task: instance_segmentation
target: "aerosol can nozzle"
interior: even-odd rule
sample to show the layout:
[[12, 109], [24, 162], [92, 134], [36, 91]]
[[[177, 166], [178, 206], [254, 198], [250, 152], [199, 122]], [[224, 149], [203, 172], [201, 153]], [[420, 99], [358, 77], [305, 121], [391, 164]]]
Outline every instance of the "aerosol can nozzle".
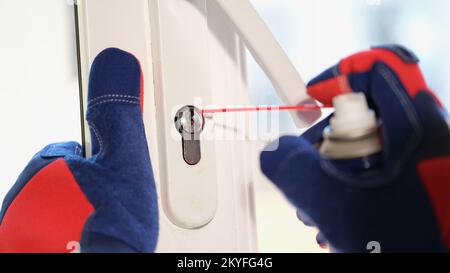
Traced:
[[382, 149], [380, 138], [378, 131], [379, 125], [374, 111], [369, 108], [365, 95], [362, 93], [351, 93], [338, 96], [332, 101], [335, 108], [335, 114], [330, 120], [330, 126], [325, 129], [324, 134], [324, 141], [320, 149], [321, 154], [330, 159], [348, 159], [364, 157], [380, 152]]

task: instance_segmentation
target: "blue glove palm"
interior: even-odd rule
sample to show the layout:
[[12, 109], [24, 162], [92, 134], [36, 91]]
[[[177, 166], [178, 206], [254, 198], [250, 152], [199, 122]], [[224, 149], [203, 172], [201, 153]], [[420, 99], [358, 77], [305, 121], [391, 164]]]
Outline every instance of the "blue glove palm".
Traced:
[[450, 195], [450, 135], [443, 110], [439, 102], [427, 87], [417, 64], [419, 60], [410, 52], [403, 47], [392, 46], [374, 49], [354, 55], [341, 61], [339, 65], [326, 71], [311, 82], [308, 87], [308, 93], [326, 105], [330, 105], [333, 98], [340, 94], [357, 91], [364, 93], [382, 121], [383, 151], [383, 164], [381, 168], [360, 173], [351, 173], [342, 168], [342, 162], [327, 160], [320, 155], [314, 145], [322, 143], [322, 131], [328, 124], [328, 118], [312, 128], [301, 137], [284, 137], [279, 140], [279, 149], [273, 152], [263, 152], [261, 156], [261, 167], [266, 176], [276, 184], [300, 211], [300, 216], [317, 227], [334, 250], [342, 252], [364, 252], [371, 241], [379, 242], [382, 252], [436, 252], [447, 251], [450, 246], [450, 204], [447, 200]]

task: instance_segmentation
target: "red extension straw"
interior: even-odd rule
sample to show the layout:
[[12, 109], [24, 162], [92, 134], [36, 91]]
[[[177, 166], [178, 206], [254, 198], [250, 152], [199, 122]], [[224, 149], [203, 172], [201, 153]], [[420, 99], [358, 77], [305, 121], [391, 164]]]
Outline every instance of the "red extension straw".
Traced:
[[203, 114], [219, 113], [234, 112], [240, 112], [261, 111], [308, 111], [324, 109], [330, 107], [326, 107], [310, 104], [312, 105], [287, 106], [276, 106], [260, 107], [256, 107], [234, 108], [230, 108], [208, 109], [202, 109], [201, 112]]

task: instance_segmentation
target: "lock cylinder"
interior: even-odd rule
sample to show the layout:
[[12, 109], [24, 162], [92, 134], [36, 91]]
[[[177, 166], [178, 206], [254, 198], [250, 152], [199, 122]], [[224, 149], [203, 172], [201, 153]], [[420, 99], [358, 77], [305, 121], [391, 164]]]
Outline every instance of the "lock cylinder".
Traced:
[[200, 135], [203, 130], [205, 122], [204, 116], [200, 110], [194, 106], [189, 105], [183, 107], [179, 110], [177, 112], [174, 119], [176, 130], [181, 134], [182, 140], [182, 153], [184, 161], [189, 165], [196, 165], [200, 162], [201, 158]]

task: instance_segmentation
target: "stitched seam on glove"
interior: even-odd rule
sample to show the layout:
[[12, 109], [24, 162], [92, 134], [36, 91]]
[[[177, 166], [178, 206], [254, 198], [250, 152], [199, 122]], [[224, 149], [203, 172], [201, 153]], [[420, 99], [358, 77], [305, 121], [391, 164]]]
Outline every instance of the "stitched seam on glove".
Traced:
[[94, 103], [94, 104], [89, 106], [89, 108], [93, 108], [99, 105], [105, 104], [108, 103], [122, 103], [133, 104], [140, 105], [140, 101], [127, 100], [123, 99], [107, 99]]
[[115, 94], [105, 94], [107, 95], [98, 96], [100, 97], [93, 98], [88, 101], [88, 105], [89, 104], [102, 99], [113, 98], [118, 99], [116, 98], [123, 99], [129, 99], [140, 100], [140, 98], [136, 96], [127, 95]]

